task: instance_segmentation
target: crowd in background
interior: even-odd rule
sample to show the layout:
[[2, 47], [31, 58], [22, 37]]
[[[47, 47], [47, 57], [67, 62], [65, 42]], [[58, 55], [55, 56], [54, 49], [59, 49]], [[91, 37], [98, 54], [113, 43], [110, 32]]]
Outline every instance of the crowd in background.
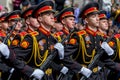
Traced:
[[[74, 7], [75, 22], [77, 23], [77, 27], [78, 25], [80, 29], [83, 29], [84, 20], [83, 22], [79, 17], [78, 19], [78, 15], [79, 15], [82, 8], [83, 7], [79, 5], [83, 5], [82, 3], [84, 3], [84, 5], [89, 2], [90, 1], [94, 1], [92, 0], [83, 0], [84, 2], [79, 3], [75, 3], [75, 1], [73, 0], [54, 0], [56, 5], [55, 8], [57, 12], [61, 11], [63, 8], [68, 7]], [[38, 4], [42, 1], [44, 0], [7, 0], [6, 2], [6, 6], [4, 5], [0, 5], [0, 15], [4, 13], [9, 12], [16, 10], [22, 10], [22, 11], [26, 10], [29, 6], [33, 5], [37, 5]], [[112, 5], [111, 0], [93, 0], [96, 1], [101, 1], [103, 2], [99, 4], [102, 5], [101, 9], [106, 11], [106, 14], [110, 22], [110, 23], [109, 25], [113, 27], [110, 27], [110, 33], [113, 32], [115, 31], [112, 29], [118, 29], [120, 28], [120, 24], [115, 22], [114, 19], [115, 17], [114, 12], [116, 15], [116, 11], [118, 14], [120, 10], [120, 6], [119, 3], [115, 3], [113, 4]], [[113, 26], [114, 24], [114, 28]], [[119, 29], [118, 31], [120, 31]]]

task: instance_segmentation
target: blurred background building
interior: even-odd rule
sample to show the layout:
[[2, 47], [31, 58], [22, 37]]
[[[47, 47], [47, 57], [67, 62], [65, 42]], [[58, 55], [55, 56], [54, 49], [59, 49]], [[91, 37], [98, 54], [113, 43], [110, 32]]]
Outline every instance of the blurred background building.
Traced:
[[[65, 0], [67, 1], [68, 5], [70, 5], [68, 4], [74, 5], [75, 3], [79, 3], [79, 7], [80, 7], [91, 1], [97, 1], [101, 3], [101, 6], [103, 2], [111, 2], [113, 5], [113, 3], [117, 3], [120, 4], [120, 0]], [[8, 4], [5, 4], [11, 0], [0, 0], [0, 5], [6, 6]], [[35, 1], [35, 3], [39, 3], [39, 2], [44, 0], [28, 0], [31, 1], [33, 4], [34, 2]], [[66, 1], [64, 0], [54, 0], [60, 2], [62, 1]], [[68, 1], [72, 2], [70, 3]], [[16, 0], [14, 0], [14, 1], [15, 1]], [[18, 0], [18, 1], [19, 1], [20, 0]]]

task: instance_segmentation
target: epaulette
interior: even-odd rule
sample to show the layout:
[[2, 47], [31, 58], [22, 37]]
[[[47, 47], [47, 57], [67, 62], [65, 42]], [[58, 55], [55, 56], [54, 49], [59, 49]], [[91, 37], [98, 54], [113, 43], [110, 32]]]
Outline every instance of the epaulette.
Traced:
[[103, 37], [107, 37], [107, 35], [98, 31], [97, 34], [98, 35]]
[[114, 37], [116, 38], [120, 38], [120, 34], [115, 34]]
[[6, 34], [5, 34], [1, 32], [0, 33], [0, 37], [6, 37]]
[[16, 39], [12, 41], [11, 45], [13, 46], [17, 46], [18, 45], [20, 41], [17, 39]]
[[32, 31], [34, 32], [28, 33], [32, 36], [36, 36], [40, 34], [36, 31]]
[[103, 34], [99, 31], [97, 31], [98, 36], [99, 35], [101, 35]]
[[82, 35], [86, 34], [86, 31], [84, 30], [80, 30], [82, 31], [77, 32], [77, 35]]
[[19, 34], [20, 36], [24, 36], [28, 33], [24, 31], [25, 32], [20, 32]]
[[59, 32], [55, 33], [55, 36], [58, 36], [63, 35], [63, 32]]

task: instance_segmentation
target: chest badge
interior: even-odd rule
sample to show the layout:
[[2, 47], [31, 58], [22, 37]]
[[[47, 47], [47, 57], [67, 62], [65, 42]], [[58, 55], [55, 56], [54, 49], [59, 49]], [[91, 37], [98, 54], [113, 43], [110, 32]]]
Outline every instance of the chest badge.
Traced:
[[44, 50], [44, 44], [47, 42], [45, 41], [47, 40], [43, 39], [39, 41], [39, 48], [42, 50]]
[[86, 47], [89, 48], [91, 43], [90, 38], [90, 37], [87, 33], [85, 36]]

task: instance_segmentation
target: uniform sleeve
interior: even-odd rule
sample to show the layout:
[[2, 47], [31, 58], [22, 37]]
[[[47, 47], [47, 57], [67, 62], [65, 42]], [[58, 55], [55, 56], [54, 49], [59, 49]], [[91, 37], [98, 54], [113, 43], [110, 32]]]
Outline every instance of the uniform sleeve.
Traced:
[[25, 64], [25, 62], [16, 58], [16, 56], [13, 50], [11, 48], [10, 50], [10, 55], [8, 60], [14, 68], [19, 70], [20, 71], [24, 74], [28, 76], [29, 77], [30, 77], [34, 70], [33, 68]]
[[22, 39], [22, 43], [21, 41], [18, 47], [14, 47], [14, 49], [12, 48], [13, 49], [15, 53], [17, 58], [21, 60], [29, 60], [26, 58], [30, 58], [26, 56], [31, 55], [32, 51], [33, 40], [31, 36], [30, 35], [26, 35], [28, 36], [25, 36], [23, 40]]
[[31, 66], [26, 65], [25, 60], [28, 60], [26, 59], [30, 57], [26, 57], [31, 54], [32, 50], [32, 46], [33, 42], [31, 41], [33, 41], [31, 36], [28, 35], [26, 36], [25, 37], [22, 41], [18, 47], [10, 48], [10, 53], [11, 51], [9, 58], [9, 60], [14, 67], [24, 73], [25, 75], [30, 76], [32, 74], [33, 70], [33, 68], [29, 67]]
[[12, 67], [10, 67], [6, 64], [5, 63], [2, 59], [2, 56], [0, 54], [0, 71], [5, 72], [9, 72], [11, 68]]
[[105, 66], [110, 69], [118, 71], [120, 71], [120, 63], [115, 62], [111, 59], [106, 59], [105, 61], [104, 59]]
[[68, 43], [69, 44], [65, 45], [65, 57], [73, 55], [75, 55], [79, 52], [77, 52], [79, 48], [79, 37], [75, 34], [74, 33], [68, 41]]
[[76, 73], [77, 73], [81, 70], [82, 66], [71, 58], [72, 57], [65, 57], [63, 61], [62, 59], [63, 64], [71, 70]]
[[77, 35], [75, 33], [70, 39], [68, 43], [65, 48], [65, 56], [64, 60], [62, 60], [64, 65], [76, 73], [77, 73], [81, 70], [82, 66], [78, 63], [73, 60], [71, 56], [73, 56], [77, 54], [78, 52], [79, 46], [78, 48], [79, 44], [79, 39]]

